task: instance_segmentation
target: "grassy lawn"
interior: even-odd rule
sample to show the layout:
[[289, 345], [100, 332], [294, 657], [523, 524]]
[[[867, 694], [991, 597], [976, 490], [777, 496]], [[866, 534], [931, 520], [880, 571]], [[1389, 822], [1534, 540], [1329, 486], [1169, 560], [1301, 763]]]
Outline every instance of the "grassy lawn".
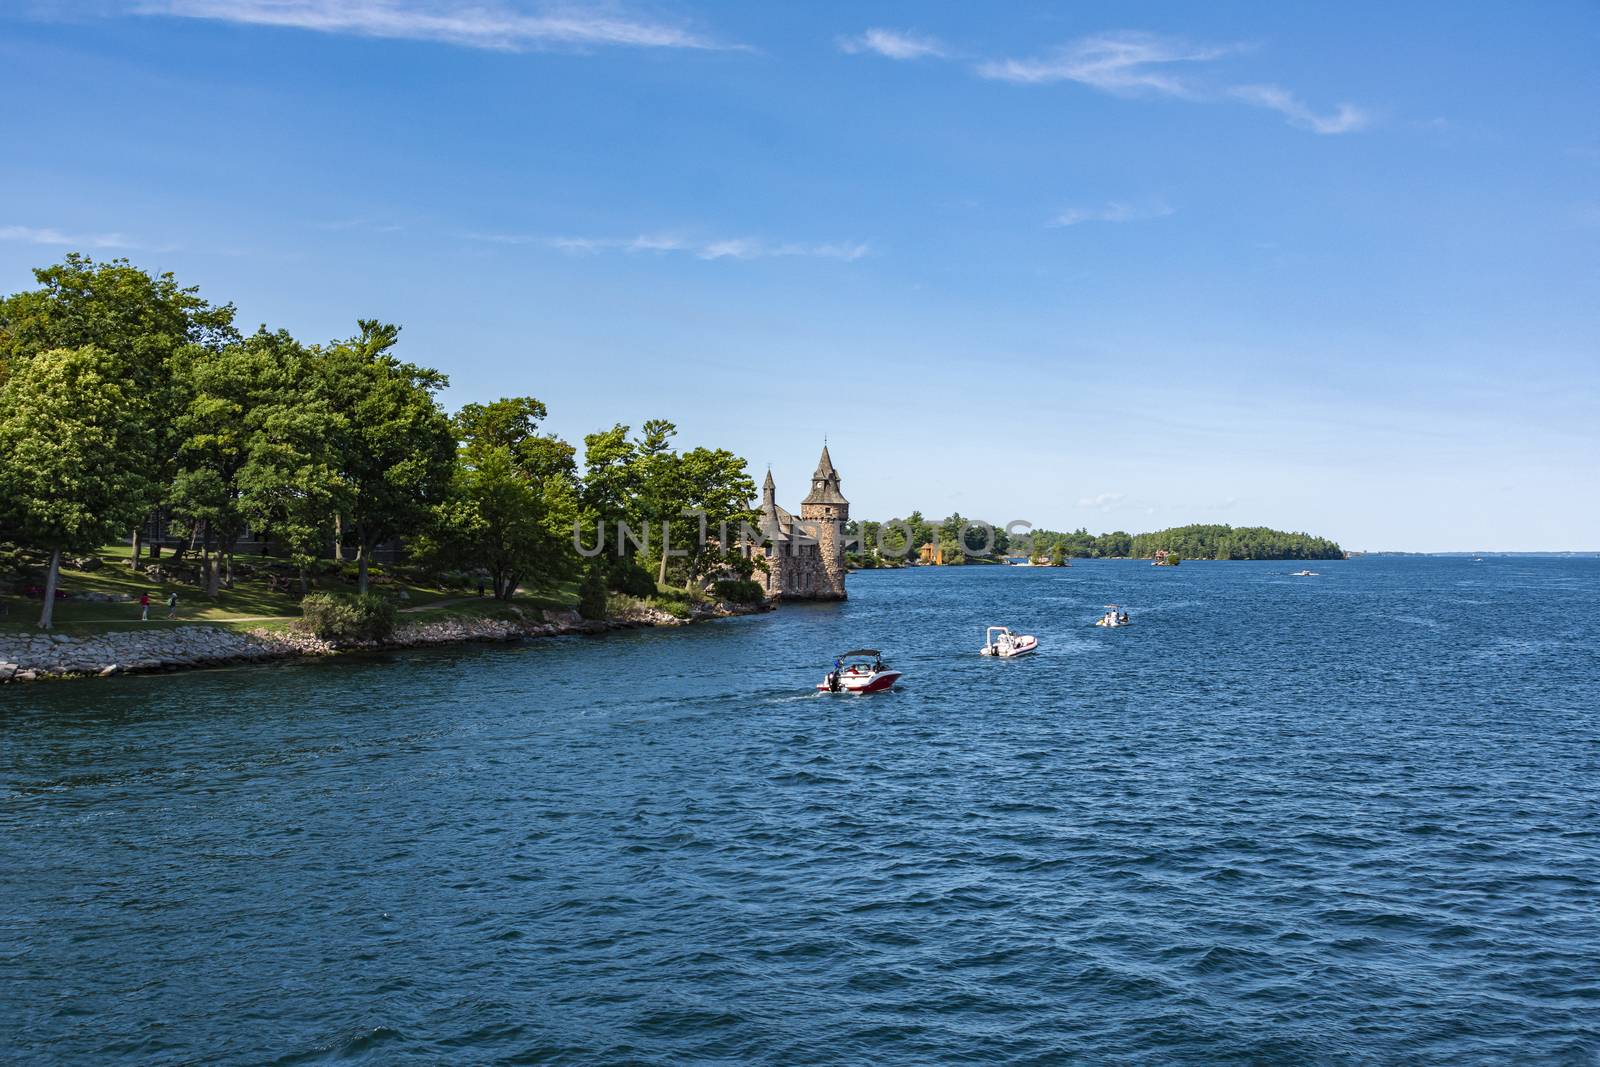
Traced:
[[[509, 617], [509, 608], [515, 607], [525, 611], [546, 609], [559, 611], [574, 608], [578, 601], [577, 583], [561, 583], [549, 589], [536, 592], [519, 591], [509, 604], [487, 596], [480, 598], [471, 593], [459, 593], [451, 595], [449, 604], [432, 608], [412, 602], [404, 607], [401, 617], [402, 623], [439, 621], [453, 617]], [[462, 596], [469, 598], [464, 600], [454, 599]]]
[[[156, 582], [128, 567], [129, 546], [109, 546], [96, 553], [104, 565], [90, 572], [63, 568], [59, 588], [74, 593], [131, 594], [131, 601], [94, 602], [69, 599], [56, 601], [54, 621], [59, 633], [80, 634], [202, 623], [232, 626], [243, 629], [285, 627], [302, 616], [297, 598], [287, 593], [270, 591], [265, 578], [237, 578], [232, 589], [222, 589], [215, 600], [207, 599], [200, 588], [184, 582]], [[403, 620], [438, 618], [454, 612], [481, 614], [505, 606], [487, 597], [480, 601], [469, 591], [443, 589], [391, 575], [392, 579], [373, 584], [376, 591], [399, 596], [402, 609], [419, 608], [470, 596], [471, 601], [436, 610], [404, 611]], [[39, 600], [8, 595], [0, 597], [0, 632], [34, 631], [41, 605]], [[518, 594], [514, 604], [527, 608], [567, 608], [577, 603], [575, 584], [536, 594]], [[313, 587], [320, 591], [353, 591], [355, 584], [324, 576]], [[151, 622], [140, 622], [138, 597], [147, 591], [151, 597]], [[166, 596], [174, 590], [179, 594], [178, 620], [167, 621]], [[255, 557], [239, 557], [235, 564], [251, 564]]]

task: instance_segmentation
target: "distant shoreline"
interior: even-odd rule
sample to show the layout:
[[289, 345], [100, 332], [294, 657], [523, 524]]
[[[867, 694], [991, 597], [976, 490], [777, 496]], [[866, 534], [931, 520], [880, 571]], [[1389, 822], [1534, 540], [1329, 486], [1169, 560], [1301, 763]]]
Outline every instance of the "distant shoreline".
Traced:
[[1600, 558], [1600, 550], [1544, 550], [1522, 551], [1465, 551], [1459, 550], [1428, 552], [1412, 552], [1393, 550], [1352, 552], [1352, 558], [1495, 558]]

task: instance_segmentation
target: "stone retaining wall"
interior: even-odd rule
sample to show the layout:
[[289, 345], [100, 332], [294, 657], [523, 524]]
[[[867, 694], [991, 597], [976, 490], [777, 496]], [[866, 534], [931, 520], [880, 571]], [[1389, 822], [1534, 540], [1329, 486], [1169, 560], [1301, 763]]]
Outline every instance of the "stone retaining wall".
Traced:
[[691, 619], [683, 620], [655, 608], [639, 607], [607, 620], [584, 620], [575, 612], [510, 611], [511, 618], [460, 617], [402, 625], [390, 642], [336, 645], [299, 630], [278, 631], [259, 629], [246, 633], [216, 626], [193, 624], [81, 636], [58, 634], [0, 634], [0, 683], [174, 670], [383, 648], [421, 647], [475, 641], [506, 641], [566, 634], [596, 634], [616, 629], [674, 625], [765, 610], [769, 607], [719, 604], [699, 608]]

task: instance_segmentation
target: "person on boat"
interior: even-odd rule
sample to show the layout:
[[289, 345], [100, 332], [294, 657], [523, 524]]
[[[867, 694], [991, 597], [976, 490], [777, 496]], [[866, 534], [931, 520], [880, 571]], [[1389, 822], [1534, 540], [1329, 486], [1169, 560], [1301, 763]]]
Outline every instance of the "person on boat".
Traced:
[[1129, 621], [1128, 613], [1124, 610], [1120, 614], [1118, 617], [1118, 621], [1120, 625], [1126, 625]]

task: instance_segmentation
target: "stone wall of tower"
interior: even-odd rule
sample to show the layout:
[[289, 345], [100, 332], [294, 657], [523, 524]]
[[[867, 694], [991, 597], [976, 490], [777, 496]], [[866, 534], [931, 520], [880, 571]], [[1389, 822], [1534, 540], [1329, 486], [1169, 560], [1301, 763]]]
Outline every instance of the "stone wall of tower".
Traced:
[[793, 547], [792, 554], [786, 554], [783, 595], [792, 599], [827, 599], [827, 587], [821, 558], [815, 544], [801, 544]]
[[811, 525], [817, 544], [815, 548], [817, 569], [815, 591], [810, 595], [817, 599], [846, 599], [845, 578], [846, 574], [844, 525], [848, 520], [848, 505], [806, 503], [801, 505], [800, 518]]

